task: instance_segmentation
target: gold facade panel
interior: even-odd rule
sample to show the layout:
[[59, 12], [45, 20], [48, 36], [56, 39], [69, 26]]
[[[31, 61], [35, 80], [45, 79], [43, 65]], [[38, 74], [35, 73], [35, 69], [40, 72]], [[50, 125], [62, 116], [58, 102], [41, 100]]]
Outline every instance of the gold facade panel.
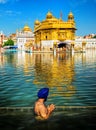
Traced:
[[75, 36], [76, 27], [75, 26], [74, 16], [73, 15], [71, 11], [68, 16], [68, 20], [66, 22], [61, 19], [58, 19], [53, 16], [52, 13], [48, 12], [46, 16], [46, 19], [41, 22], [35, 22], [34, 29], [35, 36], [35, 40], [36, 44], [41, 43], [39, 42], [51, 40], [53, 41], [56, 40], [60, 41], [69, 40], [74, 40]]

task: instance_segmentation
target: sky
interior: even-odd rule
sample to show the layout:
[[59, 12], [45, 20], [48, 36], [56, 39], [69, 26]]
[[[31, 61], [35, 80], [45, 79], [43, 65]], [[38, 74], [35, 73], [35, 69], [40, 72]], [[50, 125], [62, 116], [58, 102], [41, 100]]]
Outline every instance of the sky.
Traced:
[[34, 32], [34, 23], [37, 18], [40, 22], [41, 21], [45, 19], [48, 12], [49, 10], [56, 18], [60, 18], [60, 14], [62, 13], [62, 19], [65, 21], [67, 21], [68, 17], [68, 13], [69, 15], [70, 11], [73, 13], [75, 22], [76, 22], [76, 29], [77, 27], [76, 34], [78, 36], [84, 36], [90, 34], [96, 34], [96, 0], [0, 0], [0, 31], [3, 31], [4, 34], [8, 36], [9, 35], [13, 33], [16, 33], [16, 30], [20, 30], [21, 29], [26, 25], [28, 25]]

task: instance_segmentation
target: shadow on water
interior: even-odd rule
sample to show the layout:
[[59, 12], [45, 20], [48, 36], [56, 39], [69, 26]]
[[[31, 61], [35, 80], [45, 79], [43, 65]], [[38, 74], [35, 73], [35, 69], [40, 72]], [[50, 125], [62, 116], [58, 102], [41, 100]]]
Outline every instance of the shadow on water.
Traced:
[[24, 108], [26, 109], [18, 108], [14, 109], [10, 108], [11, 109], [5, 108], [7, 109], [3, 108], [2, 109], [0, 112], [0, 130], [56, 130], [60, 129], [71, 130], [82, 130], [80, 129], [89, 130], [95, 130], [96, 124], [96, 108], [74, 108], [76, 107], [70, 108], [69, 107], [65, 109], [59, 109], [59, 108], [55, 110], [52, 114], [49, 119], [44, 121], [36, 120], [33, 113], [33, 109], [31, 108], [32, 109]]

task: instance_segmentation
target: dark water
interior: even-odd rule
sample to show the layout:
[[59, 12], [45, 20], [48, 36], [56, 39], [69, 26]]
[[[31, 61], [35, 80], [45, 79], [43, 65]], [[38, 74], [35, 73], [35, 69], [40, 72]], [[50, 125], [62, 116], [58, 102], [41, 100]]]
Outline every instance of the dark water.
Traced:
[[[59, 128], [70, 129], [74, 128], [75, 130], [82, 129], [93, 130], [95, 126], [96, 104], [96, 50], [89, 50], [85, 53], [78, 53], [72, 54], [68, 53], [60, 54], [59, 53], [55, 55], [52, 53], [28, 53], [17, 51], [16, 52], [8, 51], [3, 54], [0, 54], [0, 108], [4, 107], [5, 111], [2, 114], [2, 109], [0, 109], [0, 130], [16, 130], [21, 130], [22, 129], [26, 130], [48, 129], [55, 129]], [[50, 91], [46, 104], [54, 103], [57, 108], [50, 119], [48, 121], [42, 122], [35, 121], [31, 111], [29, 113], [25, 111], [26, 112], [19, 111], [21, 112], [11, 110], [7, 109], [7, 107], [11, 108], [12, 107], [33, 107], [34, 103], [37, 98], [37, 93], [39, 89], [46, 86], [49, 87]], [[62, 108], [67, 105], [67, 110], [63, 110], [59, 108], [59, 106]], [[69, 108], [73, 106], [72, 110]], [[74, 107], [78, 105], [78, 108]], [[84, 109], [80, 109], [84, 107]], [[90, 108], [86, 108], [89, 106]]]
[[44, 121], [37, 120], [34, 118], [33, 111], [32, 109], [28, 110], [28, 108], [27, 108], [22, 111], [21, 111], [18, 109], [13, 110], [13, 109], [6, 110], [3, 109], [1, 113], [0, 114], [0, 130], [57, 130], [61, 129], [68, 130], [82, 130], [80, 129], [89, 130], [95, 130], [96, 128], [96, 109], [90, 108], [90, 109], [85, 108], [77, 109], [75, 108], [57, 109], [54, 111], [49, 119]]

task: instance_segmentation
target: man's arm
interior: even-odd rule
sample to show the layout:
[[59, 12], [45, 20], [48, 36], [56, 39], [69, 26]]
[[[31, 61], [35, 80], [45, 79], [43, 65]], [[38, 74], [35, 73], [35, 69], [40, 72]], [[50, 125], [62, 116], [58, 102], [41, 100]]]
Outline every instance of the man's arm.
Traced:
[[46, 107], [41, 105], [39, 108], [40, 108], [39, 111], [40, 109], [40, 114], [42, 118], [47, 119], [48, 119], [50, 115], [55, 108], [55, 107], [52, 103], [50, 106]]

